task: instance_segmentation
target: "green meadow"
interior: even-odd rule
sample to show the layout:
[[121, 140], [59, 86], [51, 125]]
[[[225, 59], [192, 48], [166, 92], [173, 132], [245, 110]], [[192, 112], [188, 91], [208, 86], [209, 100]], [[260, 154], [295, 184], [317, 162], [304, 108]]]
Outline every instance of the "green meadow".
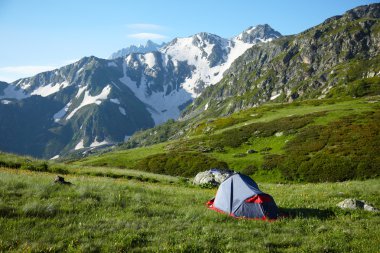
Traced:
[[262, 190], [273, 195], [284, 217], [272, 222], [257, 220], [235, 219], [208, 209], [205, 205], [206, 201], [214, 196], [216, 189], [204, 189], [187, 184], [158, 182], [144, 182], [134, 179], [116, 179], [96, 176], [67, 174], [65, 178], [74, 184], [70, 186], [53, 183], [55, 174], [43, 172], [1, 168], [0, 176], [0, 252], [55, 252], [59, 251], [78, 252], [97, 252], [101, 251], [114, 252], [197, 252], [201, 251], [212, 252], [378, 252], [380, 243], [378, 229], [380, 225], [380, 214], [363, 211], [342, 211], [335, 205], [347, 197], [364, 199], [376, 206], [380, 206], [380, 183], [378, 179], [362, 181], [351, 181], [339, 183], [297, 184], [258, 183]]
[[[342, 210], [335, 205], [347, 198], [363, 199], [376, 207], [380, 207], [379, 151], [380, 114], [379, 97], [358, 99], [306, 101], [289, 104], [270, 104], [232, 114], [227, 117], [203, 120], [190, 124], [183, 137], [151, 145], [127, 149], [122, 145], [110, 152], [95, 154], [86, 157], [57, 162], [0, 153], [0, 252], [222, 252], [380, 252], [380, 213], [361, 210]], [[280, 209], [281, 217], [275, 221], [235, 219], [208, 209], [205, 203], [214, 196], [217, 190], [191, 185], [191, 178], [198, 172], [212, 167], [229, 168], [251, 176], [263, 191], [272, 195]], [[175, 121], [156, 129], [159, 140], [168, 137], [159, 130], [177, 126]], [[72, 182], [71, 186], [52, 183], [57, 174]]]
[[[379, 135], [380, 107], [379, 96], [356, 99], [333, 99], [300, 101], [289, 104], [267, 104], [257, 108], [253, 108], [232, 114], [227, 117], [206, 119], [188, 123], [187, 130], [181, 138], [174, 139], [156, 144], [130, 149], [126, 149], [122, 146], [113, 151], [103, 154], [90, 156], [69, 162], [70, 164], [82, 166], [94, 166], [126, 168], [176, 176], [193, 176], [199, 171], [207, 170], [210, 163], [242, 172], [267, 182], [278, 182], [301, 181], [307, 182], [342, 181], [350, 179], [364, 179], [379, 176], [380, 156], [380, 142]], [[167, 129], [182, 126], [178, 131], [183, 128], [184, 122], [175, 122], [163, 127], [159, 127], [147, 134], [143, 135], [145, 139], [153, 138], [164, 139]], [[330, 178], [318, 178], [319, 170], [324, 171], [324, 174], [335, 174]], [[312, 167], [318, 163], [317, 171], [307, 172], [308, 168]], [[196, 168], [189, 170], [195, 160], [197, 160]], [[373, 164], [367, 164], [372, 156]], [[353, 173], [339, 169], [343, 167]], [[192, 159], [195, 154], [198, 159]]]

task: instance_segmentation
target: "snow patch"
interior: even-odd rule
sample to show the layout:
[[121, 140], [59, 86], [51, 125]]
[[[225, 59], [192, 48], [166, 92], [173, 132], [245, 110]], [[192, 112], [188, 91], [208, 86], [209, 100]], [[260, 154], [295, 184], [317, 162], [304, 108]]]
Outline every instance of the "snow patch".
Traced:
[[172, 91], [169, 95], [166, 95], [165, 92], [153, 92], [150, 96], [145, 92], [148, 88], [147, 80], [143, 77], [141, 81], [141, 85], [138, 87], [136, 82], [132, 80], [126, 75], [125, 70], [127, 66], [125, 62], [123, 67], [124, 73], [124, 77], [120, 78], [120, 81], [126, 85], [134, 94], [139, 100], [146, 104], [147, 109], [150, 113], [152, 118], [156, 125], [163, 123], [170, 119], [177, 119], [180, 115], [180, 109], [177, 107], [187, 101], [191, 100], [191, 96], [186, 90], [182, 89]]
[[76, 74], [78, 75], [82, 72], [84, 71], [84, 67], [81, 67], [77, 72]]
[[120, 105], [120, 103], [119, 99], [115, 98], [117, 99], [110, 99], [110, 102]]
[[221, 64], [211, 67], [208, 58], [212, 51], [215, 45], [210, 43], [206, 40], [202, 40], [201, 36], [197, 34], [197, 43], [201, 42], [201, 45], [197, 46], [193, 44], [193, 37], [183, 38], [178, 38], [174, 44], [170, 44], [159, 51], [171, 57], [175, 67], [179, 61], [186, 61], [188, 64], [196, 67], [191, 76], [185, 80], [182, 86], [194, 98], [200, 95], [197, 89], [200, 83], [204, 83], [206, 87], [215, 84], [221, 80], [225, 72], [237, 58], [243, 54], [244, 52], [255, 44], [246, 43], [238, 39], [237, 37], [231, 40], [224, 39], [216, 36], [214, 36], [220, 40], [218, 42], [225, 54]]
[[[82, 101], [80, 105], [76, 108], [68, 115], [66, 119], [70, 119], [78, 110], [87, 105], [94, 104], [100, 105], [102, 102], [102, 100], [106, 100], [111, 90], [111, 86], [109, 85], [105, 86], [99, 95], [93, 96], [90, 95], [88, 90], [86, 90]], [[78, 94], [82, 94], [83, 90], [82, 89], [81, 93], [79, 93], [80, 91], [78, 91], [77, 97], [78, 99]]]
[[82, 138], [76, 146], [75, 146], [74, 150], [76, 150], [84, 148], [84, 141]]
[[68, 86], [69, 86], [69, 82], [65, 81], [61, 83], [51, 83], [47, 85], [39, 87], [32, 92], [31, 95], [39, 95], [43, 97], [45, 97], [55, 93]]
[[125, 135], [124, 139], [124, 143], [125, 142], [132, 136]]
[[101, 142], [99, 142], [97, 141], [97, 137], [96, 137], [93, 143], [90, 144], [90, 147], [96, 147], [109, 144], [110, 143], [105, 140]]
[[59, 111], [55, 114], [53, 116], [55, 122], [57, 122], [61, 120], [61, 118], [63, 118], [66, 114], [69, 108], [72, 103], [73, 102], [69, 102], [69, 103], [64, 106], [66, 107], [64, 107]]
[[77, 93], [75, 97], [75, 98], [79, 98], [84, 91], [85, 91], [86, 87], [85, 85], [81, 87], [80, 86]]
[[54, 160], [59, 158], [61, 156], [57, 155], [51, 158], [50, 159], [50, 160]]
[[272, 95], [270, 99], [270, 100], [274, 100], [275, 99], [281, 95], [281, 93], [273, 95]]
[[119, 105], [119, 109], [120, 113], [124, 115], [125, 116], [126, 116], [126, 112], [124, 108], [120, 106]]
[[2, 100], [1, 103], [5, 105], [9, 104], [13, 101], [7, 100]]
[[145, 61], [145, 62], [148, 66], [149, 68], [153, 68], [156, 64], [156, 58], [154, 54], [152, 53], [148, 53], [144, 55]]

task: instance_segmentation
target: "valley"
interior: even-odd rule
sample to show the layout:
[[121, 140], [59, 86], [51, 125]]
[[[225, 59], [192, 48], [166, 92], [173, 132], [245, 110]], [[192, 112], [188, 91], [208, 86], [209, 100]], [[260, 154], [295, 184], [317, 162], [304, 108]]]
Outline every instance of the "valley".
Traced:
[[[10, 82], [0, 82], [0, 252], [379, 252], [380, 197], [380, 3], [373, 3], [348, 10], [295, 34], [281, 34], [266, 23], [250, 26], [239, 34], [227, 37], [191, 29], [187, 36], [169, 37], [170, 28], [163, 25], [125, 22], [134, 12], [121, 12], [123, 26], [118, 22], [117, 29], [128, 30], [127, 40], [146, 41], [145, 45], [129, 44], [111, 54], [107, 59], [90, 55], [64, 64], [60, 67]], [[244, 174], [245, 181], [256, 181], [243, 187], [230, 178], [229, 192], [223, 205], [230, 208], [227, 214], [212, 211], [207, 203], [219, 190], [212, 180], [198, 186], [193, 180], [198, 173], [217, 170]], [[243, 203], [239, 207], [263, 211], [260, 217], [268, 217], [261, 207], [269, 203], [266, 193], [273, 197], [279, 209], [273, 213], [274, 220], [258, 220], [246, 215], [234, 216], [232, 200]], [[116, 18], [113, 14], [94, 30], [106, 28], [116, 35], [121, 34], [106, 24]], [[352, 209], [339, 208], [337, 204], [346, 200], [358, 204]], [[102, 36], [84, 47], [107, 44]], [[15, 71], [18, 67], [0, 67], [0, 71]], [[241, 199], [234, 194], [235, 186], [243, 192]], [[203, 15], [216, 16], [214, 12], [205, 11]], [[270, 199], [272, 211], [277, 208]], [[217, 28], [231, 29], [218, 24]], [[78, 41], [86, 39], [87, 32]], [[136, 5], [139, 1], [127, 4]]]

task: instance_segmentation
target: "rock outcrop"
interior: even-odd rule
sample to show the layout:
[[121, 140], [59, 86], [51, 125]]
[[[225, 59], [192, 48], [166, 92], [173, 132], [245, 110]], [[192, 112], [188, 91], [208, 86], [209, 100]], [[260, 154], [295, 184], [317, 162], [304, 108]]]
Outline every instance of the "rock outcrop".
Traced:
[[337, 204], [337, 206], [343, 209], [351, 209], [353, 210], [358, 209], [362, 209], [368, 211], [374, 212], [378, 212], [379, 210], [373, 206], [369, 204], [365, 201], [364, 200], [350, 199], [346, 199], [341, 202]]
[[217, 186], [229, 177], [235, 173], [234, 171], [214, 168], [215, 169], [207, 170], [209, 171], [200, 172], [196, 175], [193, 181], [194, 185], [201, 185], [210, 184], [216, 186]]

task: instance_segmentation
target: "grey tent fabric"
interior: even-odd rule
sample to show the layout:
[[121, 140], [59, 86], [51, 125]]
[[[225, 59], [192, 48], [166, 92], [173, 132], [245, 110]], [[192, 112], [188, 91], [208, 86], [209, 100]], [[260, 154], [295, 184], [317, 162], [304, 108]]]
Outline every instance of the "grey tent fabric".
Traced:
[[[240, 174], [234, 174], [226, 180], [220, 185], [213, 203], [213, 208], [224, 212], [233, 216], [240, 217], [259, 218], [266, 217], [273, 218], [277, 218], [277, 207], [273, 199], [270, 195], [264, 193], [260, 190], [258, 186], [250, 177]], [[264, 196], [269, 201], [264, 203], [247, 203], [246, 200], [256, 195]]]

